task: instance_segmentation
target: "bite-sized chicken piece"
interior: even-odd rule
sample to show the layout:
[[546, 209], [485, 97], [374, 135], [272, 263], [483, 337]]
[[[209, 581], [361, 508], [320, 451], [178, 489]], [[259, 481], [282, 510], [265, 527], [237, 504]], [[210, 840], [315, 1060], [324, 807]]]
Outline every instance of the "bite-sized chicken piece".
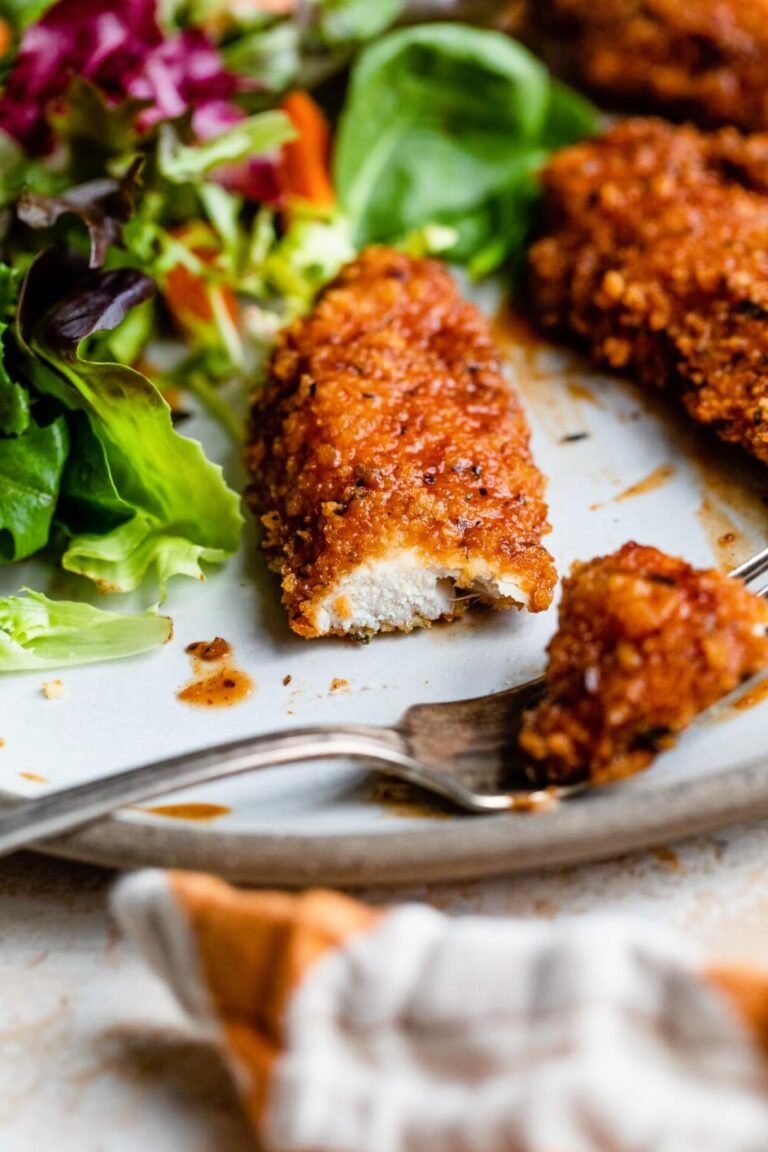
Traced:
[[557, 631], [550, 644], [546, 678], [547, 694], [538, 707], [526, 714], [520, 737], [521, 748], [540, 766], [546, 779], [552, 783], [573, 782], [586, 778], [601, 784], [642, 770], [700, 713], [768, 665], [768, 605], [739, 582], [715, 570], [698, 570], [651, 547], [628, 543], [614, 554], [577, 565], [564, 583]]
[[768, 128], [768, 0], [526, 0], [522, 16], [522, 35], [564, 76], [587, 87], [610, 104], [630, 107], [635, 111], [657, 111], [674, 118], [689, 118], [707, 125], [733, 124], [748, 130]]
[[539, 541], [548, 528], [543, 479], [531, 458], [528, 427], [519, 403], [501, 373], [500, 358], [486, 321], [476, 308], [462, 299], [449, 272], [438, 262], [415, 259], [386, 248], [368, 248], [322, 294], [311, 317], [298, 320], [281, 334], [264, 389], [254, 395], [247, 460], [253, 480], [248, 499], [266, 527], [263, 543], [272, 567], [282, 575], [283, 598], [293, 630], [307, 637], [338, 634], [366, 637], [379, 631], [404, 630], [461, 614], [475, 600], [500, 608], [523, 606], [538, 612], [550, 604], [556, 579], [552, 560]]
[[598, 361], [617, 369], [629, 368], [647, 387], [666, 387], [678, 395], [694, 418], [768, 463], [768, 134], [745, 137], [732, 129], [709, 134], [655, 120], [628, 120], [600, 138], [557, 153], [543, 174], [545, 194], [544, 235], [529, 252], [533, 305], [542, 326], [584, 339]]

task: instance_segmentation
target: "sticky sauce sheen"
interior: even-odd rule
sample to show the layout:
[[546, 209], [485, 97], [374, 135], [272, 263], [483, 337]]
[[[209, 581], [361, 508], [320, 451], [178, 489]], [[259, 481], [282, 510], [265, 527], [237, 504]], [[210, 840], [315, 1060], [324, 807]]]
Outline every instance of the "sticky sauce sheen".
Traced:
[[254, 691], [253, 679], [234, 665], [231, 645], [221, 637], [216, 637], [211, 641], [197, 641], [190, 644], [184, 649], [191, 658], [193, 679], [176, 693], [180, 701], [196, 707], [211, 708], [230, 707], [242, 702]]

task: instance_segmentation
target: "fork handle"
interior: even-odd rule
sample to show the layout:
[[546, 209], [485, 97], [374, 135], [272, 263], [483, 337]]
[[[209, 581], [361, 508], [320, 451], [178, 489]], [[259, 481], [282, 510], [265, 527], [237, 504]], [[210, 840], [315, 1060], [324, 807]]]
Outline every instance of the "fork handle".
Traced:
[[54, 836], [66, 833], [106, 815], [121, 807], [168, 792], [231, 775], [292, 763], [331, 758], [350, 758], [370, 761], [407, 770], [415, 767], [399, 734], [391, 729], [351, 725], [339, 727], [319, 726], [280, 731], [186, 753], [117, 773], [111, 776], [53, 791], [33, 800], [21, 801], [0, 812], [0, 857]]

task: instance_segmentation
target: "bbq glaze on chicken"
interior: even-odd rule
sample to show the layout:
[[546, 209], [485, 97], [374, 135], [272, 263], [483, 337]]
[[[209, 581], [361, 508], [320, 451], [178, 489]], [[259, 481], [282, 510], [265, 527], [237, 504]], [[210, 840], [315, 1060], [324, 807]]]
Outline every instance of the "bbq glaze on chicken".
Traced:
[[709, 134], [650, 118], [626, 121], [601, 138], [566, 149], [554, 157], [543, 174], [545, 198], [543, 234], [529, 253], [533, 307], [543, 327], [575, 336], [587, 344], [597, 361], [616, 369], [629, 369], [648, 388], [664, 387], [676, 394], [695, 419], [768, 463], [768, 134], [744, 137], [733, 129]]
[[279, 574], [292, 629], [307, 638], [337, 633], [365, 637], [380, 631], [405, 630], [462, 614], [474, 600], [500, 608], [523, 606], [538, 612], [550, 605], [555, 579], [553, 561], [540, 542], [548, 528], [543, 479], [532, 460], [526, 417], [501, 372], [500, 358], [483, 315], [461, 297], [448, 271], [437, 262], [415, 259], [386, 248], [369, 248], [323, 292], [311, 316], [296, 321], [281, 334], [265, 388], [254, 395], [247, 461], [253, 480], [248, 499], [265, 527], [263, 543], [271, 565]]
[[546, 677], [547, 693], [541, 704], [525, 716], [520, 738], [521, 748], [537, 763], [548, 781], [560, 783], [589, 778], [598, 785], [645, 769], [659, 752], [700, 713], [768, 665], [768, 604], [737, 581], [715, 570], [699, 570], [654, 548], [628, 543], [616, 553], [578, 565], [564, 582], [557, 632], [550, 644]]
[[731, 124], [747, 130], [768, 129], [768, 0], [525, 0], [519, 32], [565, 76], [595, 93], [603, 102], [637, 111], [656, 111], [673, 118], [690, 119], [708, 126]]

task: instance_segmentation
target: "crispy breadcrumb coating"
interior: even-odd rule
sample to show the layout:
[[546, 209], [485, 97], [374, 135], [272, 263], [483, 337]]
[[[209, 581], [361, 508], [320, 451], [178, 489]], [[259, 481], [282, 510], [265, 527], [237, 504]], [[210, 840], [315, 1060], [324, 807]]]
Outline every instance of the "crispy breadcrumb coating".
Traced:
[[541, 704], [525, 716], [519, 744], [539, 764], [550, 782], [573, 781], [587, 777], [599, 785], [646, 768], [675, 733], [679, 733], [701, 712], [768, 665], [768, 605], [739, 582], [715, 570], [695, 570], [688, 563], [651, 548], [629, 542], [616, 553], [578, 565], [564, 582], [558, 630], [548, 648], [547, 694]]
[[547, 528], [543, 479], [532, 460], [526, 421], [517, 399], [501, 375], [500, 358], [483, 315], [461, 297], [449, 272], [438, 262], [414, 259], [386, 248], [370, 248], [348, 266], [322, 294], [311, 317], [297, 321], [281, 334], [265, 388], [254, 396], [247, 461], [253, 480], [248, 499], [266, 528], [263, 544], [272, 567], [282, 575], [283, 598], [293, 630], [308, 637], [332, 633], [361, 635], [428, 624], [434, 618], [459, 616], [477, 598], [499, 608], [523, 604], [537, 612], [551, 602], [555, 577], [552, 560], [539, 541]]
[[585, 86], [612, 105], [625, 105], [635, 111], [656, 111], [673, 118], [687, 118], [711, 126], [730, 124], [749, 130], [768, 129], [768, 0], [528, 0], [524, 9], [522, 34], [565, 76]]
[[533, 306], [543, 327], [577, 335], [588, 344], [597, 361], [617, 369], [630, 368], [644, 385], [674, 390], [694, 418], [768, 463], [768, 134], [745, 137], [731, 129], [709, 134], [651, 119], [628, 120], [600, 138], [557, 153], [543, 174], [545, 197], [544, 235], [529, 252]]

